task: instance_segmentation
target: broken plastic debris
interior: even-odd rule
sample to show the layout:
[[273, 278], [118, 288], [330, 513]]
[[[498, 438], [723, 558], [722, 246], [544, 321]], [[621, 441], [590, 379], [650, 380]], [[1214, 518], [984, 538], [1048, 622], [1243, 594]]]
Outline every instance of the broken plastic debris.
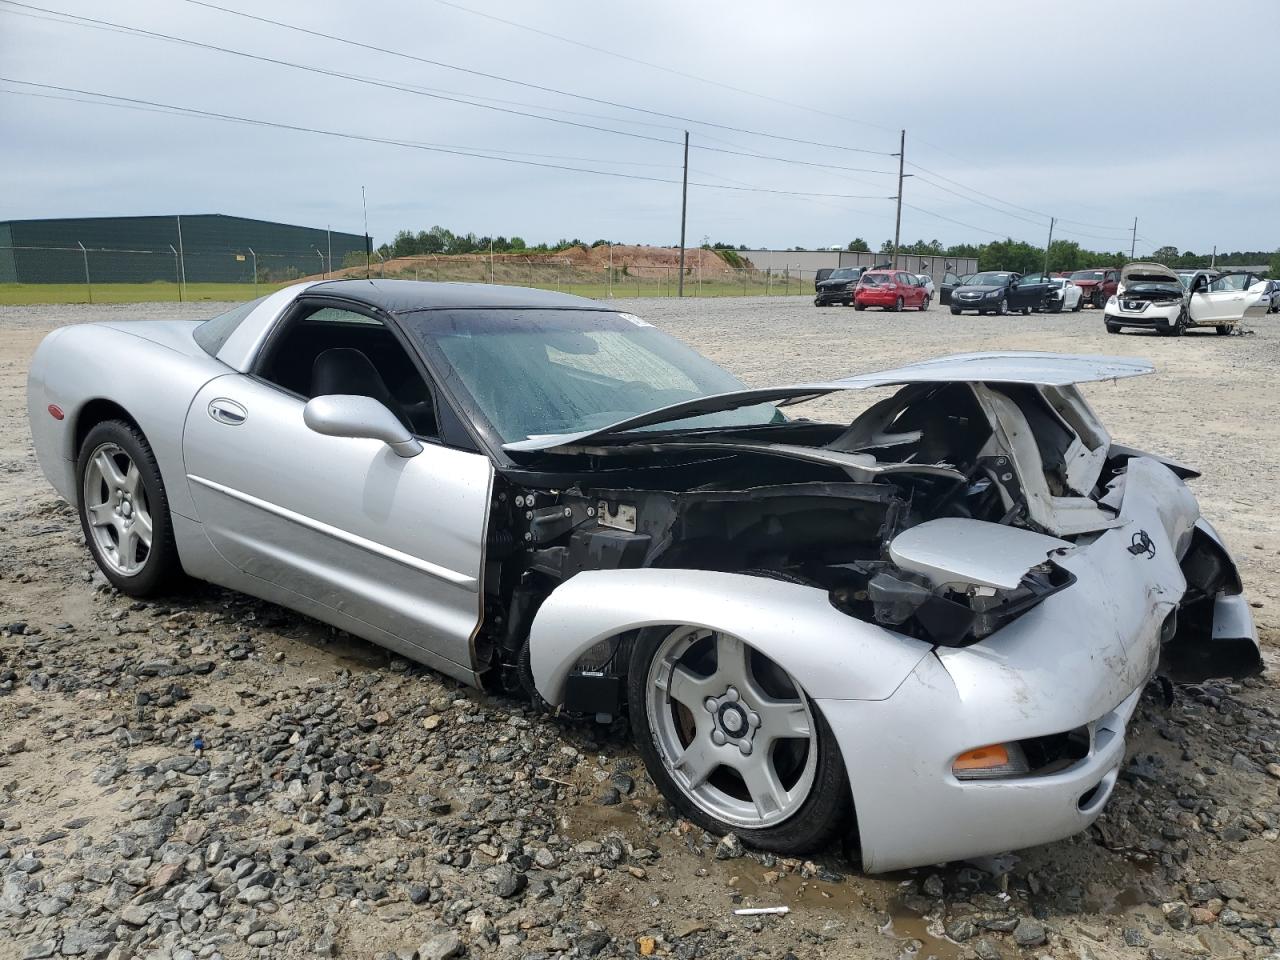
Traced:
[[790, 912], [790, 908], [786, 906], [780, 906], [778, 907], [749, 908], [735, 909], [734, 914], [740, 916], [774, 915], [787, 914]]

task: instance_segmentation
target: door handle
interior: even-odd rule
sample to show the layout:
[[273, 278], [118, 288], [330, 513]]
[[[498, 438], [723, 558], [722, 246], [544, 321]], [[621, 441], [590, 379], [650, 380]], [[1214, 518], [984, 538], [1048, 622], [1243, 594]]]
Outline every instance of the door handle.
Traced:
[[225, 398], [217, 398], [210, 402], [208, 409], [208, 414], [214, 420], [225, 425], [238, 426], [247, 420], [247, 412], [243, 406], [236, 402]]

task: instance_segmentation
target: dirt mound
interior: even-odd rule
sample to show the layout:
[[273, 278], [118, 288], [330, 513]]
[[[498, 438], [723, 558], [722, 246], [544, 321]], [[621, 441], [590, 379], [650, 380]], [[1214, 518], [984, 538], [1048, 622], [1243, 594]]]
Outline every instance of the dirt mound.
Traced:
[[[547, 265], [562, 266], [575, 271], [606, 273], [609, 268], [635, 276], [650, 276], [670, 272], [673, 276], [679, 268], [680, 248], [617, 244], [612, 246], [612, 258], [608, 244], [592, 247], [574, 246], [552, 253], [495, 253], [492, 258], [495, 268], [499, 265], [509, 268]], [[375, 256], [369, 268], [362, 265], [340, 269], [327, 274], [302, 277], [302, 281], [361, 278], [367, 275], [404, 278], [467, 277], [481, 267], [487, 268], [491, 258], [487, 252], [455, 255], [417, 255], [393, 258], [382, 262]], [[715, 251], [698, 248], [685, 248], [685, 268], [690, 274], [700, 272], [705, 278], [732, 274], [736, 271]]]

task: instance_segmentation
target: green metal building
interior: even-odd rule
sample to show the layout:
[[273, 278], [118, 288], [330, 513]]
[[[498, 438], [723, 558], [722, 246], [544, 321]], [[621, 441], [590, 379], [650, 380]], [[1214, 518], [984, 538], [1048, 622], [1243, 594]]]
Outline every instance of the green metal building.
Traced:
[[84, 283], [88, 272], [92, 283], [141, 282], [253, 282], [255, 268], [259, 282], [277, 282], [339, 270], [350, 253], [363, 257], [367, 246], [362, 235], [218, 214], [185, 215], [141, 216], [0, 221], [0, 283]]

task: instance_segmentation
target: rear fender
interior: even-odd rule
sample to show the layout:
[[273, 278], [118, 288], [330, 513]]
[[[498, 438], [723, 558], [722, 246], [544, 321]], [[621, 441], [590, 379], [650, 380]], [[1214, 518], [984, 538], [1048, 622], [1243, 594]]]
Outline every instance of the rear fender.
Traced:
[[646, 626], [691, 625], [734, 635], [781, 665], [812, 698], [878, 700], [889, 697], [930, 649], [930, 645], [845, 615], [831, 605], [826, 591], [814, 587], [743, 574], [696, 570], [648, 568], [582, 572], [561, 585], [541, 605], [530, 632], [530, 661], [537, 691], [552, 705], [562, 705], [566, 680], [574, 665], [594, 644]]
[[[125, 410], [144, 434], [157, 460], [172, 512], [196, 519], [196, 513], [186, 485], [181, 444], [183, 428], [191, 400], [204, 383], [228, 370], [211, 357], [188, 355], [154, 341], [102, 324], [83, 324], [54, 330], [38, 347], [30, 368], [28, 380], [28, 410], [34, 442], [41, 467], [60, 494], [75, 505], [79, 498], [75, 485], [76, 438], [83, 411], [92, 400], [108, 400]], [[49, 404], [58, 405], [65, 417], [60, 421], [46, 411]]]

